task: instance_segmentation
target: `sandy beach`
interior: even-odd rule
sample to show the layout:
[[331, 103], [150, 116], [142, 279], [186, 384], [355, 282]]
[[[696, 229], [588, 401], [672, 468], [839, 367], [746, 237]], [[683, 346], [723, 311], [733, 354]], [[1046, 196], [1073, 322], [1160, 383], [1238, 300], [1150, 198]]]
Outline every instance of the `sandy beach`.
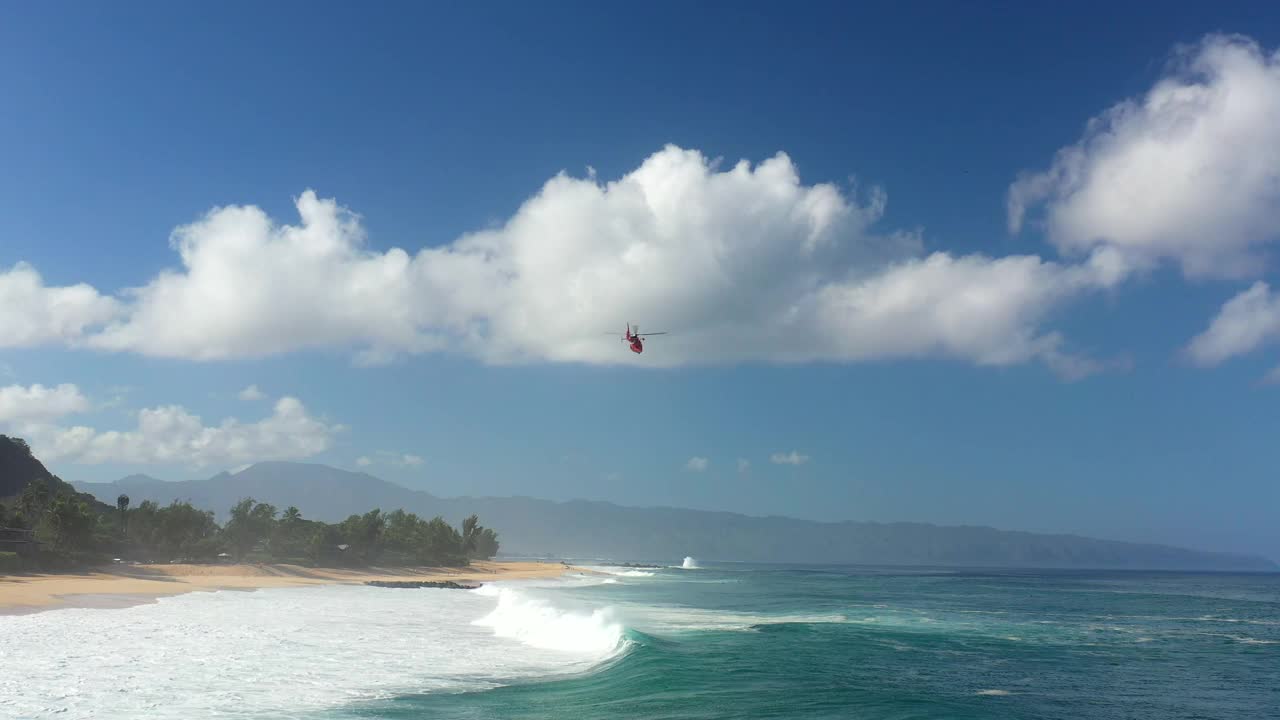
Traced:
[[371, 580], [388, 581], [452, 580], [458, 582], [480, 583], [504, 579], [523, 579], [560, 576], [568, 568], [557, 562], [476, 562], [466, 568], [361, 568], [357, 569], [313, 568], [285, 564], [241, 565], [114, 565], [85, 573], [61, 573], [0, 576], [0, 614], [24, 613], [66, 607], [119, 607], [152, 601], [158, 597], [196, 591], [237, 590], [331, 584], [360, 584]]

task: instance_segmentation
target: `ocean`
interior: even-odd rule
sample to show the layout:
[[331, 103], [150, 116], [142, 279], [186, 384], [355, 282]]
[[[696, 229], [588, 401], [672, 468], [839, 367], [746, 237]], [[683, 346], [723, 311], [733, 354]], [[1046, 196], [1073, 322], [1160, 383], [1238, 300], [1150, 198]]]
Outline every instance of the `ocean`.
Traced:
[[289, 718], [310, 720], [452, 718], [798, 718], [979, 718], [1163, 720], [1280, 718], [1280, 575], [779, 566], [704, 564], [700, 567], [625, 568], [602, 565], [558, 580], [496, 582], [473, 591], [332, 586], [186, 594], [124, 609], [71, 608], [0, 618], [0, 718]]

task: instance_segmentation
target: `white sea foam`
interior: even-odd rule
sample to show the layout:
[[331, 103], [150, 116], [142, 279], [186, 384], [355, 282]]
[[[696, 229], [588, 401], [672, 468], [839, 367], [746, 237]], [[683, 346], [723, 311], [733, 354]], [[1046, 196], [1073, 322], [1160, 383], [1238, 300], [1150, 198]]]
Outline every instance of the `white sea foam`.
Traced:
[[1190, 619], [1203, 622], [1228, 623], [1234, 624], [1239, 623], [1254, 625], [1269, 626], [1273, 626], [1280, 625], [1280, 621], [1272, 620], [1240, 619], [1227, 617], [1209, 616], [1208, 615]]
[[1246, 644], [1250, 644], [1271, 645], [1280, 644], [1280, 640], [1272, 640], [1252, 638], [1248, 637], [1238, 636], [1233, 638], [1237, 640], [1237, 641]]
[[681, 567], [684, 569], [697, 569], [699, 566], [694, 558], [690, 556], [686, 556], [684, 559]]
[[566, 611], [522, 588], [485, 586], [482, 591], [392, 590], [357, 585], [186, 594], [124, 609], [64, 609], [28, 615], [0, 616], [0, 648], [9, 672], [0, 674], [0, 718], [124, 718], [273, 717], [284, 711], [301, 714], [394, 694], [480, 689], [526, 678], [584, 671], [616, 654], [624, 644], [621, 626], [601, 612]]
[[589, 566], [586, 568], [594, 572], [623, 577], [653, 577], [656, 573], [649, 571], [634, 569], [617, 566], [605, 566]]
[[491, 613], [475, 621], [474, 625], [490, 627], [498, 637], [515, 639], [532, 647], [586, 654], [605, 655], [617, 650], [622, 644], [624, 628], [612, 618], [608, 609], [596, 609], [587, 614], [563, 611], [545, 600], [510, 588], [497, 588], [498, 605]]
[[[598, 574], [574, 573], [550, 578], [545, 578], [521, 580], [511, 585], [524, 589], [545, 589], [550, 588], [559, 589], [581, 587], [586, 587], [605, 584], [609, 578], [603, 578]], [[481, 589], [491, 589], [496, 586], [490, 584]]]
[[630, 627], [651, 632], [672, 632], [709, 630], [730, 631], [749, 630], [756, 626], [789, 623], [848, 623], [848, 618], [841, 614], [781, 614], [775, 615], [675, 606], [637, 605], [617, 607], [616, 613]]

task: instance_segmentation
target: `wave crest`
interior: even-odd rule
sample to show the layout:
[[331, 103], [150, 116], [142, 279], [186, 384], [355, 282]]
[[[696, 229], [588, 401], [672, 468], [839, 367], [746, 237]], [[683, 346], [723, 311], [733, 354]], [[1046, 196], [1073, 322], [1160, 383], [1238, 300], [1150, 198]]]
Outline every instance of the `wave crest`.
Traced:
[[614, 619], [610, 609], [594, 609], [589, 614], [563, 610], [542, 599], [511, 588], [498, 588], [482, 594], [496, 594], [498, 603], [492, 612], [472, 623], [492, 628], [495, 635], [516, 640], [536, 648], [577, 653], [595, 653], [604, 656], [620, 651], [626, 643], [625, 627]]
[[652, 577], [656, 574], [652, 571], [633, 569], [617, 566], [588, 566], [587, 569], [593, 572], [622, 577]]

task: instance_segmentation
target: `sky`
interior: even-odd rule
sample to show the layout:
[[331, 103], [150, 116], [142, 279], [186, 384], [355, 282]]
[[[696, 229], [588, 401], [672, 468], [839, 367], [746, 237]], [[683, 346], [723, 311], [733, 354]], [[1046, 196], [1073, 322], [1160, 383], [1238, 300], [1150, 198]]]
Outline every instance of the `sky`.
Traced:
[[[318, 461], [444, 495], [512, 495], [700, 508], [828, 520], [913, 521], [1059, 532], [1279, 556], [1280, 281], [1280, 7], [1265, 3], [1190, 4], [1158, 15], [1145, 3], [651, 3], [643, 8], [601, 3], [281, 3], [39, 3], [4, 7], [0, 30], [0, 432], [23, 437], [64, 480], [107, 481], [138, 472], [169, 480], [197, 479], [262, 460]], [[628, 321], [655, 335], [636, 356], [620, 340]]]

